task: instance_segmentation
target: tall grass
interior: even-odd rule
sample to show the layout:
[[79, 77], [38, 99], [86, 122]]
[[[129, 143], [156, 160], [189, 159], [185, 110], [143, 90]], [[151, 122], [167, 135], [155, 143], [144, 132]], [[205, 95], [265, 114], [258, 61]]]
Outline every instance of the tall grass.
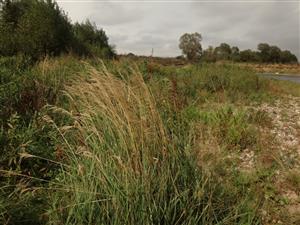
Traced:
[[[120, 79], [108, 72], [105, 68], [98, 70], [91, 68], [86, 78], [79, 78], [78, 83], [67, 89], [71, 107], [70, 112], [74, 121], [73, 125], [68, 127], [71, 136], [61, 132], [64, 142], [63, 154], [70, 167], [63, 169], [60, 175], [55, 179], [69, 191], [54, 191], [50, 198], [53, 206], [47, 213], [49, 217], [49, 224], [215, 224], [219, 223], [227, 224], [258, 221], [255, 215], [255, 206], [252, 210], [248, 205], [251, 201], [236, 188], [230, 189], [230, 182], [222, 182], [215, 177], [204, 173], [197, 164], [195, 154], [187, 146], [183, 148], [172, 143], [157, 109], [156, 102], [143, 80], [141, 75], [137, 70], [133, 70], [131, 76], [127, 79]], [[54, 184], [53, 190], [57, 189]]]
[[[260, 79], [253, 73], [231, 65], [189, 65], [181, 68], [171, 67], [153, 66], [143, 63], [134, 66], [130, 61], [102, 63], [98, 61], [90, 61], [93, 66], [70, 57], [63, 57], [59, 59], [47, 59], [30, 69], [14, 72], [13, 80], [18, 76], [18, 84], [13, 93], [29, 93], [30, 103], [39, 100], [38, 108], [26, 103], [20, 98], [14, 99], [10, 112], [3, 111], [6, 116], [1, 125], [0, 139], [5, 151], [2, 155], [0, 199], [0, 223], [9, 224], [36, 223], [47, 224], [261, 224], [261, 211], [266, 201], [265, 195], [269, 184], [265, 180], [269, 171], [253, 176], [238, 170], [238, 162], [234, 157], [245, 149], [260, 150], [257, 123], [267, 122], [262, 115], [249, 112], [240, 107], [254, 101], [265, 101], [284, 90], [289, 93], [288, 86]], [[2, 99], [12, 101], [3, 91]], [[6, 74], [2, 83], [11, 82]], [[21, 105], [25, 107], [25, 115], [19, 111]]]
[[[37, 192], [32, 190], [33, 187], [47, 185], [47, 181], [55, 177], [58, 166], [44, 159], [55, 160], [55, 154], [58, 142], [56, 130], [44, 122], [42, 118], [42, 112], [45, 105], [49, 104], [64, 105], [64, 101], [60, 97], [65, 84], [71, 80], [70, 78], [85, 66], [81, 62], [69, 56], [64, 57], [53, 59], [47, 59], [35, 65], [30, 64], [24, 57], [9, 57], [0, 59], [0, 165], [0, 224], [7, 224], [40, 223], [40, 216], [43, 211], [45, 206], [46, 196]], [[24, 152], [39, 157], [20, 157]]]

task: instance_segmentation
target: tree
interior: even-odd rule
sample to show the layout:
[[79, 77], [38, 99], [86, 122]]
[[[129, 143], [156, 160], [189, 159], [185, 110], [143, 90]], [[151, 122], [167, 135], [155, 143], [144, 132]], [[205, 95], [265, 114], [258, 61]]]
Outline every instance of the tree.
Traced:
[[278, 47], [274, 45], [275, 46], [270, 46], [269, 44], [265, 43], [260, 43], [258, 46], [258, 48], [259, 52], [257, 53], [259, 56], [261, 62], [268, 63], [296, 63], [298, 62], [297, 57], [287, 50], [283, 51]]
[[72, 25], [66, 15], [53, 0], [0, 0], [0, 55], [7, 56], [22, 54], [34, 60], [37, 60], [47, 55], [54, 56], [71, 51], [83, 55], [102, 57], [110, 57], [114, 56], [114, 48], [108, 44], [108, 38], [102, 29], [98, 29], [95, 25], [88, 21], [85, 23]]
[[[6, 38], [0, 38], [0, 54], [9, 56], [18, 54], [19, 53], [30, 56], [34, 59], [37, 59], [46, 55], [58, 55], [63, 52], [65, 52], [71, 47], [72, 33], [72, 27], [67, 17], [57, 4], [51, 0], [6, 0], [2, 2], [2, 7], [0, 21], [1, 34]], [[5, 41], [10, 40], [9, 43]]]
[[17, 51], [18, 47], [17, 38], [18, 36], [16, 31], [18, 27], [18, 23], [21, 17], [24, 13], [30, 2], [28, 1], [18, 1], [4, 0], [0, 0], [0, 34], [1, 32], [0, 39], [0, 55], [14, 55]]
[[260, 43], [257, 48], [259, 51], [258, 55], [259, 55], [261, 62], [269, 62], [270, 60], [270, 46], [266, 43]]
[[106, 57], [110, 58], [114, 56], [115, 55], [114, 48], [108, 44], [108, 38], [103, 29], [97, 29], [96, 25], [87, 20], [85, 23], [80, 23], [82, 24], [76, 23], [73, 27], [73, 32], [75, 39], [75, 46], [73, 50], [74, 51], [78, 53], [80, 55], [89, 55], [101, 57]]
[[72, 27], [67, 17], [60, 9], [56, 3], [51, 0], [45, 1], [34, 1], [27, 10], [22, 17], [19, 22], [19, 27], [18, 31], [19, 35], [19, 41], [21, 50], [26, 54], [28, 54], [35, 58], [43, 57], [46, 55], [58, 55], [63, 52], [67, 52], [71, 47], [72, 33]]
[[280, 62], [283, 63], [297, 63], [298, 61], [297, 57], [289, 51], [287, 50], [283, 51], [281, 51], [280, 56]]
[[185, 55], [186, 56], [188, 60], [195, 60], [200, 59], [200, 58], [202, 54], [202, 47], [200, 42], [202, 41], [202, 37], [201, 34], [197, 33], [192, 33], [190, 34], [186, 33], [180, 37], [180, 40], [179, 47], [182, 51], [183, 55]]
[[206, 62], [216, 62], [216, 57], [214, 53], [214, 49], [213, 46], [209, 46], [203, 53], [202, 58], [203, 61]]
[[245, 50], [240, 52], [240, 61], [245, 62], [258, 62], [259, 60], [257, 53], [249, 49]]
[[240, 52], [238, 47], [234, 46], [231, 48], [231, 57], [230, 58], [234, 61], [240, 61]]
[[230, 45], [229, 45], [226, 43], [221, 43], [220, 46], [216, 47], [214, 52], [217, 58], [217, 59], [222, 60], [228, 60], [230, 59], [231, 51]]
[[276, 46], [270, 46], [269, 53], [269, 62], [275, 63], [279, 63], [280, 61], [280, 59], [281, 49]]

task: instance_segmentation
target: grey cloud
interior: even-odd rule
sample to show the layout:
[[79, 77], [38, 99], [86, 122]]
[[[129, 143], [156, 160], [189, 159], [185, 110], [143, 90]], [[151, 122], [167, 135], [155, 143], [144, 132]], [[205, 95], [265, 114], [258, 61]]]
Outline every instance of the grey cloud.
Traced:
[[242, 3], [233, 4], [229, 3], [224, 3], [216, 5], [210, 4], [205, 4], [193, 3], [193, 9], [196, 10], [206, 16], [199, 16], [199, 18], [207, 18], [207, 15], [214, 15], [209, 17], [213, 19], [213, 21], [209, 22], [203, 27], [207, 35], [203, 35], [209, 38], [203, 41], [208, 44], [216, 44], [216, 42], [227, 42], [233, 45], [238, 45], [241, 49], [252, 48], [256, 48], [257, 44], [261, 42], [266, 42], [277, 45], [283, 49], [289, 49], [299, 56], [300, 52], [299, 45], [299, 3], [285, 3], [277, 1], [278, 2]]
[[90, 19], [94, 21], [99, 21], [104, 26], [122, 25], [125, 24], [138, 21], [141, 17], [143, 12], [139, 11], [138, 11], [133, 8], [125, 8], [123, 5], [115, 3], [106, 3], [104, 4], [95, 4], [93, 11], [89, 16]]
[[186, 32], [200, 32], [203, 36], [203, 47], [205, 48], [209, 45], [217, 45], [222, 42], [226, 42], [244, 49], [250, 48], [255, 49], [258, 43], [265, 42], [272, 44], [277, 45], [281, 48], [290, 50], [300, 58], [300, 23], [300, 4], [296, 2], [281, 2], [283, 1], [261, 2], [256, 1], [250, 2], [184, 2], [164, 1], [151, 3], [149, 0], [145, 2], [118, 2], [108, 1], [102, 2], [91, 1], [83, 2], [85, 1], [76, 2], [58, 1], [60, 6], [68, 12], [73, 21], [81, 21], [88, 18], [96, 22], [98, 26], [104, 28], [110, 39], [117, 47], [117, 51], [121, 53], [133, 52], [137, 54], [150, 54], [153, 47], [155, 55], [166, 56], [174, 56], [180, 54], [178, 47], [178, 40], [181, 35]]

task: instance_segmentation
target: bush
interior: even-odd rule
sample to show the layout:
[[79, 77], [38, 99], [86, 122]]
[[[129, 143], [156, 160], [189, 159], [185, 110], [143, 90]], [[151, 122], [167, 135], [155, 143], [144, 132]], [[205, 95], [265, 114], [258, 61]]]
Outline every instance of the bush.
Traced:
[[88, 20], [84, 23], [80, 23], [82, 24], [77, 23], [73, 26], [73, 30], [75, 41], [73, 49], [73, 51], [80, 55], [87, 55], [96, 56], [102, 58], [111, 58], [115, 55], [113, 47], [108, 44], [108, 38], [105, 33], [102, 29], [98, 30], [95, 24], [93, 24], [89, 21]]
[[0, 55], [7, 56], [14, 56], [18, 54], [22, 54], [30, 58], [35, 61], [47, 56], [56, 56], [68, 52], [74, 52], [80, 55], [91, 56], [95, 56], [103, 58], [111, 58], [115, 55], [113, 47], [108, 44], [108, 38], [103, 30], [98, 30], [95, 25], [88, 22], [81, 24], [77, 23], [73, 26], [64, 12], [59, 7], [56, 2], [49, 0], [5, 0], [2, 4], [0, 19], [0, 29], [1, 33], [0, 42]]
[[0, 106], [1, 104], [0, 113], [0, 123], [8, 119], [15, 111], [15, 104], [18, 100], [21, 86], [22, 86], [22, 79], [21, 75], [25, 70], [28, 65], [26, 58], [19, 56], [14, 57], [5, 57], [0, 58]]
[[72, 57], [65, 56], [61, 58], [51, 59], [47, 59], [33, 66], [30, 60], [29, 62], [26, 57], [18, 56], [13, 57], [4, 57], [0, 58], [0, 101], [1, 105], [0, 112], [1, 117], [0, 122], [8, 119], [11, 115], [16, 113], [24, 119], [30, 121], [32, 116], [46, 104], [52, 104], [56, 103], [66, 81], [70, 81], [70, 77], [74, 76], [79, 71], [85, 66], [79, 61]]
[[[26, 223], [35, 224], [41, 224], [43, 219], [41, 216], [45, 211], [45, 206], [47, 202], [45, 193], [40, 194], [39, 190], [47, 186], [49, 181], [54, 178], [58, 170], [58, 166], [52, 160], [60, 160], [58, 141], [60, 137], [55, 128], [46, 120], [42, 109], [48, 104], [53, 104], [62, 105], [67, 103], [61, 101], [61, 91], [63, 90], [65, 82], [70, 82], [70, 78], [84, 66], [79, 61], [69, 57], [58, 59], [45, 60], [39, 64], [28, 68], [28, 63], [24, 57], [13, 57], [1, 58], [0, 63], [0, 146], [1, 151], [0, 158], [0, 224], [22, 224]], [[58, 125], [62, 120], [65, 125], [67, 122], [63, 116], [55, 117]]]
[[248, 114], [244, 111], [234, 110], [231, 106], [226, 106], [212, 112], [200, 112], [199, 117], [201, 121], [210, 126], [214, 129], [215, 134], [219, 140], [220, 144], [224, 145], [227, 149], [232, 150], [232, 149], [243, 150], [247, 148], [252, 148], [257, 143], [257, 139], [256, 135], [257, 131], [254, 128], [250, 123], [250, 118]]
[[[66, 15], [61, 10], [56, 3], [51, 1], [37, 0], [32, 0], [26, 1], [22, 0], [18, 1], [11, 1], [7, 0], [3, 4], [1, 15], [0, 26], [1, 32], [5, 38], [0, 38], [0, 52], [2, 55], [11, 56], [20, 53], [29, 56], [35, 60], [48, 55], [58, 55], [68, 50], [71, 46], [70, 46], [72, 38], [72, 27]], [[5, 42], [8, 37], [12, 41], [8, 43]], [[19, 13], [14, 17], [17, 11]]]

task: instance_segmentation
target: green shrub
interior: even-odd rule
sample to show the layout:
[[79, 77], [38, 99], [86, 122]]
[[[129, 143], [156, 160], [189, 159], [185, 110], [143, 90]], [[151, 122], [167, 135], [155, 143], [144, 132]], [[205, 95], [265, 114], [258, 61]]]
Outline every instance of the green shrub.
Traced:
[[235, 109], [230, 106], [224, 106], [220, 108], [210, 111], [204, 111], [198, 110], [198, 112], [194, 110], [193, 111], [189, 110], [187, 112], [187, 117], [192, 117], [195, 121], [199, 121], [210, 128], [218, 139], [220, 144], [226, 147], [226, 149], [231, 150], [235, 149], [239, 150], [243, 150], [247, 148], [252, 148], [256, 146], [257, 142], [257, 132], [255, 128], [251, 124], [251, 118], [248, 112]]
[[11, 114], [15, 112], [14, 107], [16, 102], [19, 97], [20, 90], [22, 83], [23, 78], [21, 75], [25, 70], [28, 65], [28, 63], [24, 57], [20, 56], [14, 57], [1, 57], [0, 60], [0, 106], [1, 104], [0, 113], [0, 125], [1, 121], [5, 121]]
[[80, 23], [82, 24], [77, 23], [73, 25], [74, 41], [73, 51], [80, 55], [91, 55], [96, 57], [105, 58], [112, 58], [115, 54], [113, 47], [109, 45], [108, 40], [108, 38], [105, 33], [102, 29], [97, 29], [96, 25], [91, 23], [88, 19], [85, 23]]
[[[75, 74], [85, 66], [73, 58], [65, 56], [64, 58], [45, 60], [39, 64], [28, 67], [26, 58], [18, 57], [1, 58], [0, 63], [0, 101], [1, 105], [0, 110], [1, 117], [0, 122], [0, 192], [0, 224], [8, 224], [22, 224], [26, 223], [35, 224], [40, 224], [44, 219], [40, 216], [46, 211], [45, 207], [47, 202], [45, 193], [40, 194], [39, 189], [47, 188], [48, 182], [55, 177], [59, 167], [54, 161], [60, 160], [58, 153], [60, 149], [58, 143], [60, 137], [54, 127], [45, 120], [43, 110], [46, 104], [53, 104], [62, 105], [67, 104], [61, 96], [65, 83], [70, 81]], [[68, 122], [63, 116], [55, 116], [55, 120], [58, 124], [62, 123], [66, 124]], [[5, 200], [4, 204], [1, 200]]]
[[85, 23], [72, 25], [69, 20], [66, 14], [61, 10], [56, 2], [51, 0], [6, 0], [1, 2], [0, 21], [0, 30], [2, 35], [0, 37], [0, 55], [5, 56], [13, 56], [19, 54], [25, 55], [36, 61], [47, 56], [57, 56], [63, 53], [71, 52], [76, 53], [81, 56], [94, 56], [104, 58], [111, 58], [115, 55], [114, 48], [108, 44], [108, 39], [104, 31], [96, 28], [96, 26], [88, 21]]
[[[63, 52], [66, 52], [71, 47], [70, 45], [72, 38], [72, 27], [65, 14], [61, 10], [56, 3], [51, 1], [37, 0], [32, 0], [26, 1], [22, 0], [18, 1], [10, 1], [8, 0], [3, 3], [0, 21], [0, 28], [4, 37], [4, 39], [0, 38], [0, 54], [9, 56], [21, 53], [27, 55], [36, 60], [47, 55], [58, 55]], [[9, 38], [12, 40], [7, 43], [5, 38]], [[14, 17], [15, 13], [18, 15]]]

